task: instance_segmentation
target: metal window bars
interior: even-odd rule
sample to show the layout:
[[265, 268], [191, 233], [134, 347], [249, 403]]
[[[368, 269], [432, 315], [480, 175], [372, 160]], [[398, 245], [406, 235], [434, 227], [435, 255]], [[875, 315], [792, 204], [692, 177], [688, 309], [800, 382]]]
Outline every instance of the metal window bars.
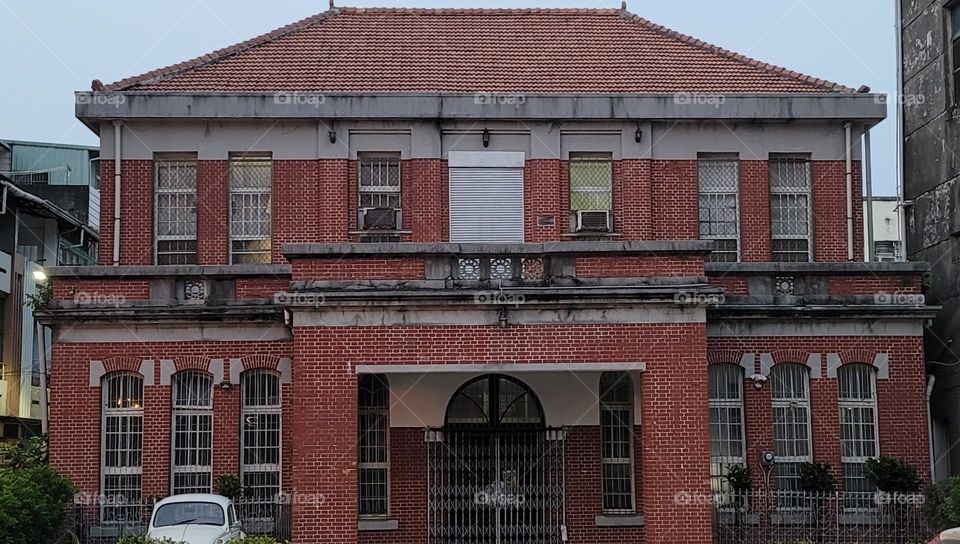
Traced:
[[600, 375], [600, 409], [602, 481], [602, 503], [603, 511], [609, 514], [623, 514], [635, 512], [636, 507], [634, 477], [633, 387], [629, 374], [622, 372], [607, 372]]
[[770, 208], [773, 261], [778, 262], [807, 262], [812, 259], [811, 196], [812, 178], [811, 165], [808, 158], [780, 157], [769, 160]]
[[362, 517], [378, 517], [387, 516], [389, 509], [389, 464], [388, 441], [389, 388], [385, 378], [377, 375], [366, 375], [361, 378], [359, 390], [358, 430], [359, 444], [358, 489], [359, 512]]
[[[839, 368], [837, 372], [839, 396], [841, 459], [843, 470], [843, 491], [858, 492], [876, 492], [875, 488], [864, 474], [866, 460], [876, 457], [879, 453], [875, 380], [875, 370], [866, 364], [847, 364]], [[870, 509], [871, 504], [847, 504], [847, 508]]]
[[[788, 363], [774, 366], [770, 375], [772, 404], [774, 450], [776, 457], [776, 487], [778, 491], [799, 491], [800, 464], [812, 461], [809, 384], [809, 372], [807, 367], [797, 364]], [[784, 504], [783, 507], [795, 507], [796, 505]]]
[[703, 158], [698, 161], [699, 207], [699, 232], [701, 238], [715, 240], [715, 249], [707, 260], [721, 262], [735, 262], [739, 260], [739, 162], [734, 158], [725, 159], [717, 158]]
[[171, 481], [171, 490], [172, 494], [195, 493], [209, 493], [212, 489], [212, 461], [213, 427], [212, 397], [213, 381], [212, 376], [200, 371], [185, 371], [174, 375], [173, 388], [173, 423]]
[[241, 476], [247, 495], [253, 498], [264, 500], [276, 497], [281, 493], [281, 435], [282, 413], [280, 377], [274, 370], [264, 369], [252, 369], [243, 373], [241, 380], [241, 417], [242, 421], [241, 438]]
[[256, 154], [235, 154], [230, 157], [229, 174], [230, 256], [232, 264], [254, 264], [271, 262], [272, 239], [272, 159], [268, 156]]
[[378, 154], [370, 153], [365, 153], [358, 156], [358, 195], [360, 208], [390, 208], [399, 209], [401, 205], [401, 159], [399, 154], [391, 153]]
[[731, 467], [745, 465], [745, 439], [743, 409], [743, 368], [730, 364], [716, 364], [710, 366], [708, 371], [709, 409], [709, 430], [711, 453], [711, 487], [715, 492], [727, 490], [729, 486], [726, 477]]
[[569, 162], [570, 208], [572, 215], [579, 211], [612, 211], [612, 201], [613, 170], [612, 157], [607, 153], [571, 153]]
[[129, 505], [139, 502], [141, 498], [143, 431], [143, 380], [141, 376], [133, 373], [120, 372], [106, 375], [101, 382], [103, 399], [101, 441], [101, 487], [103, 498], [99, 513], [101, 519], [119, 522], [133, 515]]
[[155, 251], [157, 264], [197, 264], [197, 162], [195, 157], [158, 156], [154, 162], [155, 190]]

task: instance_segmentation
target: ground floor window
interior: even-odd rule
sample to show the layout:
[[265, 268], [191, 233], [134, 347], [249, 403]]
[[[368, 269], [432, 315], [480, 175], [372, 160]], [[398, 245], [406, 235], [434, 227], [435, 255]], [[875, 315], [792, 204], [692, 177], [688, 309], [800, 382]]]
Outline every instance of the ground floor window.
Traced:
[[[778, 491], [794, 492], [799, 490], [801, 463], [812, 461], [810, 419], [809, 374], [808, 367], [797, 364], [780, 364], [773, 368], [770, 375], [772, 402], [773, 432], [774, 452], [776, 456], [776, 487]], [[784, 499], [783, 506], [792, 506], [790, 499]]]
[[257, 499], [266, 499], [278, 496], [281, 491], [281, 421], [282, 411], [280, 377], [276, 372], [266, 369], [253, 369], [242, 374], [241, 439], [241, 474], [246, 496]]
[[604, 512], [613, 514], [635, 513], [635, 494], [633, 452], [634, 448], [633, 431], [633, 390], [631, 378], [626, 372], [606, 372], [601, 375], [600, 384], [600, 414], [602, 470], [602, 500]]
[[105, 502], [103, 516], [105, 520], [133, 519], [134, 511], [128, 512], [125, 505], [136, 504], [141, 500], [143, 425], [143, 378], [137, 374], [121, 372], [109, 374], [102, 380], [102, 397], [101, 458], [102, 462], [101, 487]]
[[843, 488], [844, 492], [864, 494], [850, 499], [846, 503], [847, 508], [871, 508], [876, 505], [869, 494], [877, 490], [865, 476], [865, 466], [868, 459], [878, 456], [877, 418], [875, 372], [872, 367], [862, 364], [848, 364], [839, 368], [837, 373], [839, 394], [841, 460], [843, 468]]
[[729, 491], [729, 485], [726, 477], [731, 467], [744, 466], [745, 460], [743, 389], [743, 368], [732, 364], [717, 364], [709, 367], [708, 375], [709, 407], [709, 431], [711, 455], [711, 486], [714, 492]]
[[376, 375], [365, 375], [360, 379], [358, 416], [359, 458], [359, 501], [360, 515], [368, 517], [387, 516], [389, 508], [388, 418], [389, 410], [389, 391], [386, 378]]
[[212, 489], [213, 404], [212, 399], [213, 380], [211, 375], [198, 371], [188, 371], [175, 374], [173, 384], [173, 415], [172, 494], [197, 493], [210, 493]]

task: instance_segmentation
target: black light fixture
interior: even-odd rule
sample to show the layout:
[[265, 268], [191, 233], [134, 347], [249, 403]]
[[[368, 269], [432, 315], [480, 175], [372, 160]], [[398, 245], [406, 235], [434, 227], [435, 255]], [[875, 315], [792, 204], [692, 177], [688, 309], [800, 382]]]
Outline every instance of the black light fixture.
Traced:
[[483, 147], [485, 148], [489, 147], [491, 136], [489, 129], [485, 128], [482, 134], [482, 139]]
[[331, 144], [335, 144], [337, 139], [337, 135], [336, 131], [331, 129], [328, 133], [329, 140]]
[[228, 391], [232, 389], [232, 383], [228, 381], [221, 381], [220, 384], [220, 388], [225, 391]]
[[637, 127], [637, 128], [635, 132], [635, 142], [639, 144], [642, 140], [643, 135], [643, 131], [639, 123], [638, 122]]

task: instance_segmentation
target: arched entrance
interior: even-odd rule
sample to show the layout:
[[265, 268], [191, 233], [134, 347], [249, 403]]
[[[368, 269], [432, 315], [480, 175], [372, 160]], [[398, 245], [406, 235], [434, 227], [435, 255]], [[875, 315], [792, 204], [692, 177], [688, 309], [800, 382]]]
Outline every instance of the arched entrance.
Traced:
[[524, 382], [508, 376], [495, 374], [478, 377], [462, 385], [449, 400], [443, 429], [428, 429], [428, 527], [430, 544], [549, 544], [564, 542], [563, 430], [547, 428], [541, 404], [534, 392]]

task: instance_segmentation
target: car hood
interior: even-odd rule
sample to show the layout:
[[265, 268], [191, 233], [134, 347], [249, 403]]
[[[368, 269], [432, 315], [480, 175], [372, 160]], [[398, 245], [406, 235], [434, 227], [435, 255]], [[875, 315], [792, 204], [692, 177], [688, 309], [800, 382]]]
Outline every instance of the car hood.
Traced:
[[218, 538], [225, 536], [227, 532], [223, 527], [217, 526], [191, 524], [193, 525], [183, 525], [155, 528], [151, 529], [148, 533], [147, 537], [160, 539], [167, 538], [177, 542], [183, 542], [187, 544], [214, 544]]

